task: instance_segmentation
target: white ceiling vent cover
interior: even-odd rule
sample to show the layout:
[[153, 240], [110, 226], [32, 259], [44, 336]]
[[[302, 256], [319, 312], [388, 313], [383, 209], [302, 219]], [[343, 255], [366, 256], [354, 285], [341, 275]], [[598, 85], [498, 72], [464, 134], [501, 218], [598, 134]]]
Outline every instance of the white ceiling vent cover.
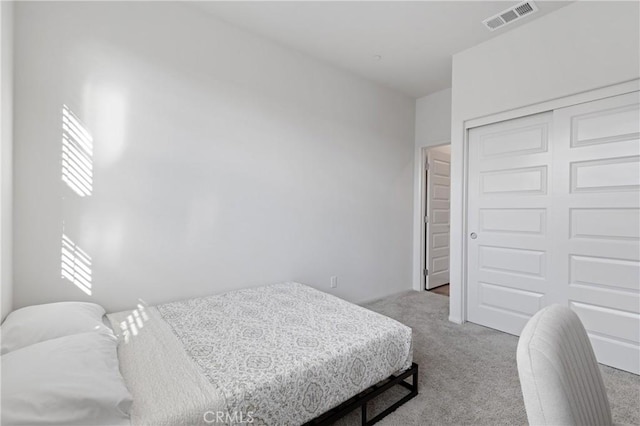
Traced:
[[482, 21], [485, 26], [491, 31], [493, 31], [515, 21], [532, 14], [539, 10], [533, 1], [526, 1], [516, 5]]

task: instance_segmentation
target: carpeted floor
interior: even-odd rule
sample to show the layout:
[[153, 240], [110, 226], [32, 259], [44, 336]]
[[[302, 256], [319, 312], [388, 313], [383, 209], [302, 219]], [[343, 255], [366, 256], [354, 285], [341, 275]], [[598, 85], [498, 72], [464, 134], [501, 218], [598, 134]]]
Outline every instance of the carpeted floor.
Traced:
[[[419, 382], [420, 394], [380, 422], [379, 425], [526, 425], [526, 416], [521, 393], [516, 364], [517, 337], [470, 323], [458, 325], [448, 321], [448, 297], [426, 292], [411, 291], [367, 304], [368, 308], [393, 318], [413, 328], [414, 348], [414, 361], [419, 364], [420, 370]], [[621, 424], [640, 425], [640, 377], [602, 365], [603, 376], [612, 408], [614, 422]], [[360, 414], [359, 410], [338, 422], [340, 426], [359, 424]], [[384, 407], [390, 396], [382, 395], [368, 410], [374, 414]], [[396, 399], [403, 391], [398, 391], [394, 394]]]

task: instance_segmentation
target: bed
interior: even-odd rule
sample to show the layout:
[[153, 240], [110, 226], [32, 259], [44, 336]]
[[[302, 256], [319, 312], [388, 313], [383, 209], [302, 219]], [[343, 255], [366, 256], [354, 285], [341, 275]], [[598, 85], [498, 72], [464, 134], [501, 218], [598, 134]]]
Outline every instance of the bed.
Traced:
[[[412, 363], [411, 329], [389, 318], [298, 283], [282, 283], [273, 285], [148, 307], [141, 303], [135, 309], [106, 316], [103, 306], [91, 302], [69, 301], [27, 306], [11, 312], [2, 323], [0, 344], [1, 364], [0, 422], [4, 425], [119, 425], [202, 425], [206, 424], [327, 425], [356, 409], [361, 408], [363, 426], [372, 424], [418, 394], [417, 366]], [[383, 399], [385, 409], [369, 419], [367, 408], [372, 399], [396, 385], [406, 388]]]
[[[411, 329], [394, 320], [299, 283], [288, 282], [150, 307], [139, 306], [137, 310], [111, 314], [108, 318], [119, 337], [118, 354], [120, 370], [134, 401], [130, 412], [132, 425], [159, 425], [229, 423], [247, 423], [271, 425], [298, 425], [306, 423], [329, 423], [339, 416], [359, 406], [391, 385], [401, 382], [413, 392], [398, 405], [417, 393], [416, 374], [412, 386], [402, 380], [413, 372]], [[366, 413], [363, 409], [363, 417], [366, 424]]]

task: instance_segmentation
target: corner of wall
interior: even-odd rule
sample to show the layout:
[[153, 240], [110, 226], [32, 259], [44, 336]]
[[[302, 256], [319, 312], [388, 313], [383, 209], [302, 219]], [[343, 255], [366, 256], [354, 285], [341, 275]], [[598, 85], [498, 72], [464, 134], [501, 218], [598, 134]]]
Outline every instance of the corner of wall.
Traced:
[[13, 38], [13, 2], [4, 1], [0, 3], [0, 112], [0, 199], [0, 281], [1, 285], [0, 302], [0, 315], [3, 320], [12, 309], [13, 301], [12, 246], [13, 242], [12, 233], [12, 225], [13, 193], [12, 189], [13, 181], [13, 148]]
[[447, 88], [423, 97], [416, 99], [415, 110], [415, 133], [414, 188], [413, 251], [412, 281], [414, 290], [421, 291], [422, 287], [421, 267], [422, 263], [421, 233], [422, 225], [422, 196], [424, 192], [422, 175], [423, 171], [422, 159], [423, 155], [423, 148], [448, 143], [451, 138], [451, 88]]

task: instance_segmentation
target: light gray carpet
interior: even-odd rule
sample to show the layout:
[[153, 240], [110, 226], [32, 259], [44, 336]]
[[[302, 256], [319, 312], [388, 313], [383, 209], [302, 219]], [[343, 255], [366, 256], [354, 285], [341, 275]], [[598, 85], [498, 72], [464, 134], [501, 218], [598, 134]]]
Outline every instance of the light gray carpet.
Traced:
[[[420, 394], [380, 422], [380, 425], [520, 425], [527, 423], [517, 371], [516, 358], [517, 337], [470, 323], [458, 325], [448, 321], [448, 297], [426, 292], [411, 291], [367, 304], [368, 308], [400, 321], [413, 329], [414, 347], [414, 361], [419, 364], [420, 370], [419, 382]], [[640, 377], [602, 365], [603, 376], [612, 408], [614, 422], [623, 424], [640, 425]], [[360, 410], [338, 422], [340, 426], [359, 424]], [[375, 401], [370, 410], [376, 413], [387, 403], [391, 396], [383, 395]], [[398, 390], [393, 397], [397, 398], [403, 392]]]

